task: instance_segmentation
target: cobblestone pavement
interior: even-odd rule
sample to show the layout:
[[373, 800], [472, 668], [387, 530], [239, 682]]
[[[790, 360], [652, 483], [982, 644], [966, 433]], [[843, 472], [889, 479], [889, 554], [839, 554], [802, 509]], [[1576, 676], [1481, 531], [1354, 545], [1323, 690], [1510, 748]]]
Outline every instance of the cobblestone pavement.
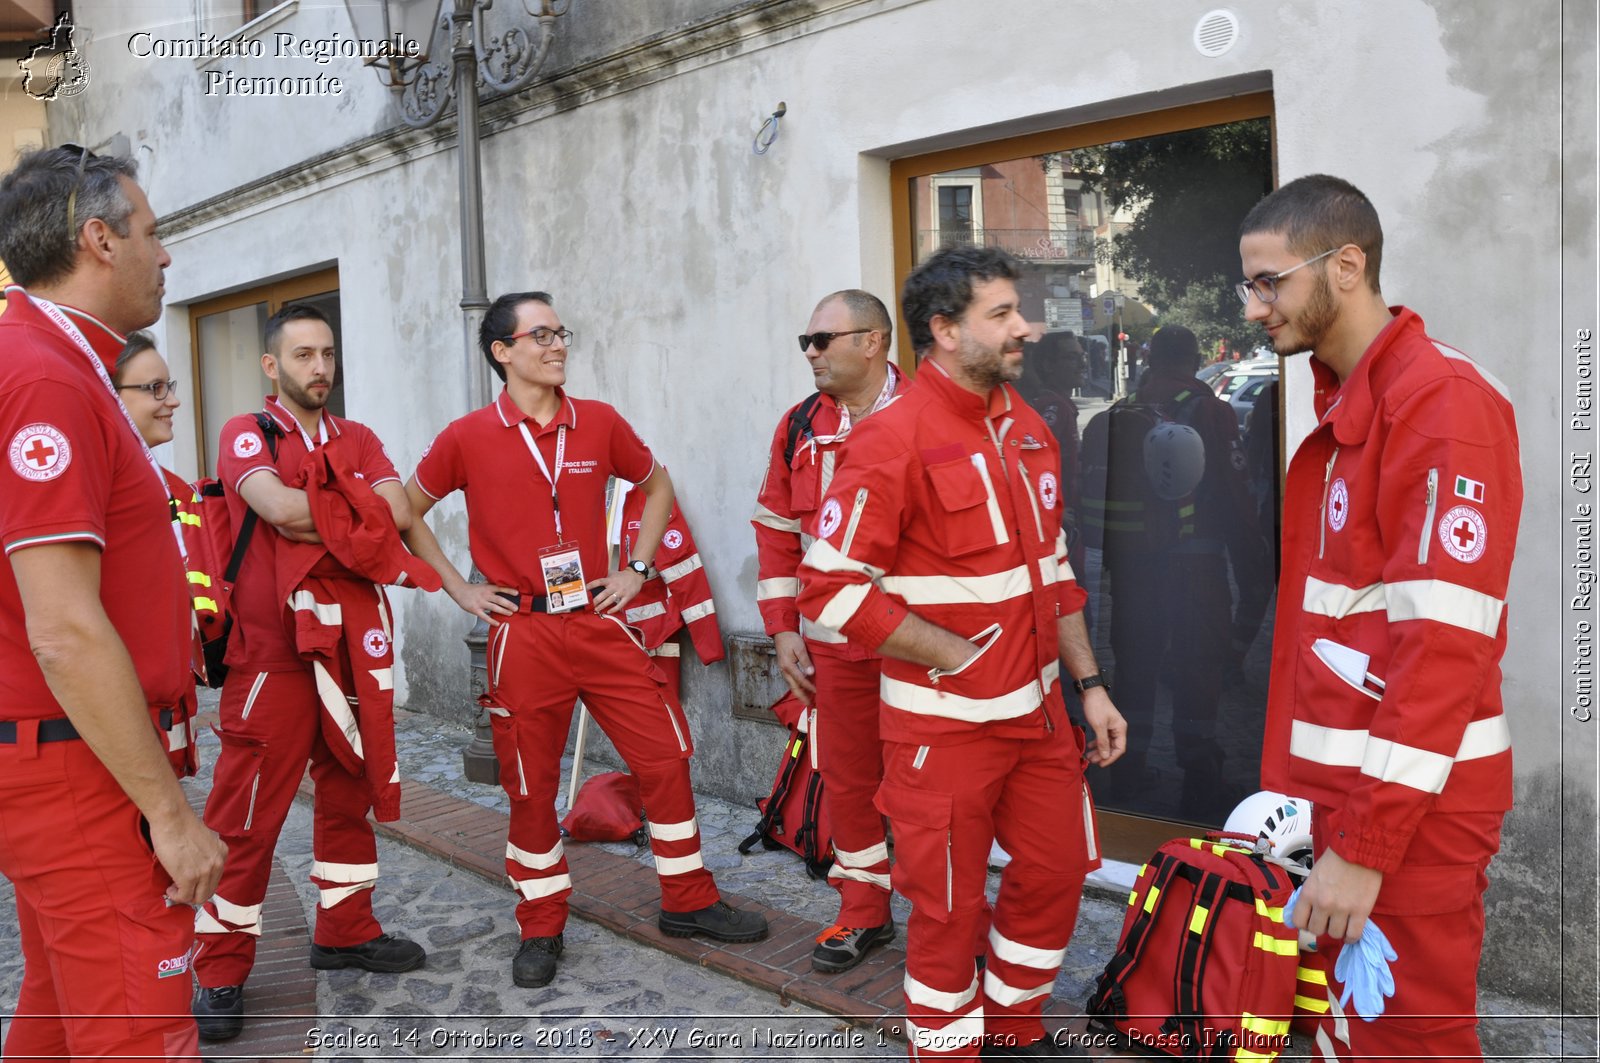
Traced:
[[[511, 890], [393, 841], [379, 840], [382, 877], [374, 899], [385, 928], [417, 938], [430, 949], [426, 968], [400, 976], [337, 970], [316, 975], [318, 1016], [306, 1016], [306, 1055], [352, 1058], [472, 1058], [761, 1059], [772, 1058], [847, 1059], [903, 1057], [904, 1047], [829, 1014], [789, 1004], [743, 982], [576, 919], [566, 929], [567, 948], [555, 984], [540, 990], [514, 989], [507, 970], [518, 939]], [[779, 851], [738, 855], [736, 847], [756, 820], [755, 808], [701, 796], [699, 806], [705, 859], [724, 889], [825, 925], [836, 911], [831, 888], [807, 878], [794, 857]], [[502, 790], [462, 780], [460, 753], [471, 735], [466, 728], [433, 717], [401, 712], [397, 716], [403, 775], [503, 812], [508, 804]], [[1572, 1049], [1573, 1028], [1563, 1056], [1558, 1023], [1515, 1000], [1484, 996], [1484, 1039], [1491, 1058], [1593, 1058], [1592, 1032], [1581, 1056]], [[1115, 944], [1122, 917], [1123, 897], [1091, 889], [1056, 987], [1057, 998], [1078, 1007]], [[286, 825], [277, 856], [310, 919], [317, 895], [309, 880], [311, 820], [308, 806], [298, 801]], [[14, 1007], [21, 972], [14, 907], [0, 890], [0, 1014]], [[604, 848], [649, 865], [649, 850], [618, 842]], [[207, 776], [217, 747], [209, 733], [201, 749]], [[210, 783], [205, 775], [185, 785], [202, 789]], [[895, 898], [897, 919], [906, 917], [904, 901]]]

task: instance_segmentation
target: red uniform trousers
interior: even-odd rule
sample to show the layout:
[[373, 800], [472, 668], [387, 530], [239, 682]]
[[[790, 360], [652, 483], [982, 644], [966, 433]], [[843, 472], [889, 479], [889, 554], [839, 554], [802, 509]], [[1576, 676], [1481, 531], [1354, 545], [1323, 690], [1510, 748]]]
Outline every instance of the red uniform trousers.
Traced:
[[522, 898], [515, 910], [522, 938], [560, 935], [567, 921], [571, 882], [553, 806], [562, 780], [560, 757], [567, 739], [576, 699], [580, 698], [639, 782], [665, 910], [693, 912], [721, 899], [710, 872], [704, 868], [688, 763], [692, 748], [687, 721], [677, 700], [666, 693], [660, 670], [621, 622], [587, 612], [556, 614], [521, 613], [495, 626], [488, 648], [489, 689], [485, 698], [502, 782], [511, 804], [506, 861], [507, 875]]
[[15, 888], [24, 970], [17, 1007], [4, 1042], [5, 1060], [117, 1057], [128, 1061], [198, 1058], [199, 1047], [190, 1005], [189, 953], [193, 942], [193, 918], [186, 906], [167, 906], [164, 894], [171, 881], [143, 838], [141, 814], [82, 740], [35, 743], [36, 721], [18, 722], [18, 743], [0, 744], [0, 872]]
[[827, 645], [808, 640], [808, 649], [815, 668], [816, 704], [811, 723], [811, 741], [816, 750], [832, 827], [835, 860], [827, 880], [840, 894], [840, 909], [835, 924], [845, 927], [878, 927], [890, 921], [890, 869], [883, 818], [872, 802], [883, 777], [883, 750], [878, 724], [881, 666], [878, 659], [853, 660], [829, 652]]
[[[1485, 925], [1483, 895], [1488, 885], [1486, 868], [1499, 847], [1503, 812], [1429, 814], [1420, 821], [1400, 871], [1385, 875], [1372, 915], [1399, 957], [1389, 965], [1397, 988], [1381, 1016], [1370, 1023], [1337, 1005], [1344, 986], [1331, 973], [1342, 942], [1320, 937], [1317, 948], [1327, 959], [1330, 1010], [1319, 1020], [1312, 1058], [1320, 1060], [1367, 1061], [1411, 1058], [1450, 1061], [1479, 1061], [1483, 1059], [1477, 1031], [1477, 978]], [[1313, 839], [1325, 837], [1328, 810], [1314, 810]], [[1325, 846], [1318, 841], [1315, 847], [1319, 859]]]
[[303, 667], [271, 672], [238, 665], [230, 670], [219, 707], [221, 747], [204, 819], [229, 846], [223, 876], [212, 899], [196, 913], [196, 978], [202, 987], [242, 985], [252, 968], [261, 927], [261, 912], [277, 840], [309, 761], [315, 790], [312, 882], [321, 890], [313, 937], [316, 944], [331, 947], [357, 946], [383, 933], [372, 912], [372, 890], [378, 875], [375, 838], [367, 817], [372, 797], [367, 782], [338, 763], [322, 737], [319, 701], [311, 673]]
[[[907, 927], [905, 995], [910, 1058], [975, 1060], [984, 1035], [1024, 1046], [1045, 1035], [1040, 1013], [1049, 997], [1076, 920], [1084, 878], [1099, 862], [1083, 775], [1082, 746], [1058, 705], [1051, 712], [1055, 729], [1035, 740], [980, 738], [963, 744], [929, 747], [890, 742], [884, 744], [884, 780], [876, 804], [890, 819], [896, 842], [893, 886], [913, 904]], [[988, 854], [995, 839], [1011, 855], [991, 915], [985, 897]], [[988, 924], [987, 966], [979, 979], [971, 946]]]

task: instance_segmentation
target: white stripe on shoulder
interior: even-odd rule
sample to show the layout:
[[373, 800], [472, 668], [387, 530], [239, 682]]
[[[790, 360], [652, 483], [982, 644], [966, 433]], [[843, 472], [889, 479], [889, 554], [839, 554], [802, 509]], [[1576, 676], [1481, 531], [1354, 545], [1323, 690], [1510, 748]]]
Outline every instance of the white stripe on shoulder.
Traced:
[[1510, 391], [1504, 383], [1473, 359], [1459, 350], [1433, 339], [1434, 345], [1441, 355], [1450, 360], [1466, 363], [1490, 386], [1509, 402], [1511, 401]]

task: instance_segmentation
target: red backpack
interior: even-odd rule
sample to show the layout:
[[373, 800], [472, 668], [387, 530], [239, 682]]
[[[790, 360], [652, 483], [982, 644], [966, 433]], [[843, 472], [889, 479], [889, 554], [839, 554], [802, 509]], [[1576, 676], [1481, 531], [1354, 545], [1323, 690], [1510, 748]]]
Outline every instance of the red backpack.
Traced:
[[809, 712], [791, 692], [770, 707], [775, 716], [789, 728], [781, 761], [770, 794], [756, 803], [762, 814], [755, 831], [737, 846], [740, 854], [749, 854], [758, 841], [766, 851], [787, 848], [804, 858], [807, 875], [815, 879], [825, 879], [834, 860], [831, 825], [823, 797], [823, 779], [817, 767], [814, 748], [809, 741]]
[[619, 772], [605, 772], [588, 778], [579, 789], [571, 809], [560, 825], [564, 835], [577, 842], [634, 840], [636, 844], [644, 844], [646, 839], [640, 787], [637, 779], [630, 774]]
[[1270, 1061], [1286, 1048], [1299, 966], [1298, 933], [1282, 923], [1282, 909], [1296, 885], [1287, 871], [1235, 841], [1190, 838], [1163, 843], [1136, 878], [1118, 947], [1085, 1008], [1093, 1024], [1121, 1035], [1129, 1043], [1157, 1053], [1197, 1059]]
[[[234, 621], [231, 605], [232, 591], [259, 517], [248, 505], [236, 539], [222, 484], [212, 477], [193, 483], [194, 499], [180, 507], [191, 594], [198, 622], [205, 669], [203, 680], [210, 689], [222, 687], [228, 670], [223, 662]], [[270, 417], [259, 412], [255, 416], [272, 459], [276, 459], [279, 430]]]

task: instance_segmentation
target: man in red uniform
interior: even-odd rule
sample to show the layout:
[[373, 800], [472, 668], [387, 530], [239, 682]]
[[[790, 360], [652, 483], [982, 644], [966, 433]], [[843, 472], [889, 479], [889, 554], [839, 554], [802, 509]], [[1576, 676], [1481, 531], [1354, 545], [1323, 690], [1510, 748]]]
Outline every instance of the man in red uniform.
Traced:
[[[1315, 864], [1295, 909], [1297, 925], [1321, 937], [1324, 954], [1357, 940], [1371, 915], [1395, 947], [1395, 993], [1382, 1017], [1367, 1023], [1332, 1006], [1315, 1038], [1322, 1059], [1481, 1058], [1475, 1016], [1487, 865], [1498, 848], [1502, 818], [1512, 804], [1510, 735], [1502, 709], [1499, 663], [1506, 648], [1505, 598], [1523, 495], [1513, 410], [1500, 384], [1458, 351], [1430, 338], [1413, 310], [1386, 306], [1378, 284], [1383, 235], [1374, 207], [1358, 189], [1336, 178], [1315, 174], [1289, 183], [1255, 206], [1240, 228], [1246, 317], [1264, 324], [1280, 356], [1311, 351], [1319, 423], [1291, 458], [1285, 489], [1283, 563], [1261, 781], [1266, 788], [1302, 795], [1315, 802]], [[1344, 988], [1330, 975], [1332, 997]]]
[[[580, 697], [639, 781], [663, 897], [658, 926], [668, 936], [702, 934], [727, 943], [759, 940], [768, 933], [765, 917], [727, 906], [702, 862], [688, 760], [692, 752], [687, 719], [642, 645], [623, 623], [625, 605], [639, 592], [662, 538], [674, 500], [670, 478], [627, 422], [605, 402], [570, 398], [564, 390], [570, 334], [543, 291], [502, 295], [490, 306], [480, 327], [479, 348], [506, 386], [495, 402], [449, 424], [430, 446], [405, 489], [417, 518], [405, 537], [412, 550], [438, 571], [450, 596], [465, 611], [492, 624], [484, 703], [511, 808], [506, 860], [507, 874], [521, 898], [516, 910], [522, 941], [511, 968], [515, 985], [539, 988], [554, 979], [572, 887], [553, 808], [575, 699]], [[605, 483], [611, 475], [635, 483], [646, 498], [634, 556], [626, 568], [609, 573], [605, 520]], [[468, 583], [450, 562], [422, 516], [456, 489], [465, 492], [471, 555], [488, 582]]]
[[163, 1059], [198, 1054], [194, 1026], [185, 1013], [193, 922], [189, 906], [208, 897], [222, 870], [224, 847], [190, 809], [169, 760], [163, 735], [194, 690], [189, 668], [192, 617], [170, 499], [161, 471], [116, 397], [108, 371], [130, 331], [153, 323], [160, 314], [167, 255], [156, 236], [156, 218], [134, 179], [134, 163], [65, 146], [26, 154], [0, 184], [0, 256], [20, 286], [8, 288], [0, 330], [0, 437], [8, 456], [0, 494], [0, 537], [8, 562], [0, 572], [0, 871], [14, 886], [25, 971], [4, 1057]]
[[314, 307], [290, 303], [267, 320], [261, 366], [279, 392], [264, 404], [273, 433], [267, 439], [255, 414], [240, 414], [223, 425], [217, 465], [235, 530], [249, 509], [259, 515], [231, 599], [236, 620], [225, 659], [229, 669], [219, 709], [221, 745], [205, 819], [229, 844], [227, 868], [215, 894], [197, 915], [196, 994], [193, 1005], [202, 1038], [216, 1042], [237, 1036], [243, 1026], [243, 986], [253, 965], [274, 848], [309, 759], [315, 791], [312, 879], [321, 890], [309, 963], [316, 969], [355, 967], [378, 972], [407, 972], [426, 961], [420, 944], [384, 932], [372, 912], [372, 892], [378, 873], [375, 838], [367, 817], [373, 798], [366, 779], [342, 766], [322, 736], [321, 705], [312, 669], [295, 647], [293, 618], [278, 586], [278, 552], [282, 540], [319, 542], [305, 490], [286, 487], [314, 447], [343, 436], [364, 480], [388, 503], [400, 530], [410, 524], [410, 510], [399, 478], [376, 435], [363, 425], [324, 411], [336, 369], [333, 333], [325, 317]]
[[[904, 986], [913, 1057], [973, 1059], [980, 1044], [994, 1057], [1056, 1056], [1040, 1019], [1075, 922], [1084, 877], [1098, 862], [1081, 734], [1068, 720], [1059, 685], [1062, 661], [1073, 677], [1095, 738], [1088, 760], [1108, 765], [1124, 752], [1124, 725], [1099, 676], [1081, 613], [1086, 596], [1073, 577], [1060, 524], [1060, 455], [1048, 428], [1007, 383], [1020, 376], [1022, 344], [1030, 328], [1019, 312], [1015, 263], [995, 248], [951, 248], [936, 253], [906, 280], [901, 306], [922, 364], [915, 386], [854, 430], [846, 457], [816, 517], [816, 540], [802, 561], [799, 609], [809, 620], [883, 654], [879, 722], [884, 744], [884, 776], [875, 804], [891, 821], [896, 844], [893, 886], [912, 902]], [[1011, 855], [989, 923], [984, 891], [988, 854], [995, 840]], [[985, 970], [978, 976], [972, 949], [985, 924], [989, 927]]]
[[776, 426], [754, 518], [759, 564], [757, 595], [766, 630], [774, 641], [779, 668], [791, 690], [811, 711], [809, 734], [817, 754], [832, 826], [835, 860], [828, 877], [842, 901], [835, 923], [818, 940], [811, 961], [815, 970], [838, 973], [858, 964], [870, 948], [892, 940], [889, 863], [883, 820], [871, 803], [882, 777], [882, 748], [877, 721], [880, 660], [873, 651], [801, 619], [796, 604], [799, 560], [815, 537], [815, 519], [830, 486], [852, 428], [891, 401], [904, 379], [888, 361], [892, 323], [884, 303], [863, 290], [844, 290], [825, 297], [815, 308], [801, 341], [819, 391], [790, 409]]

